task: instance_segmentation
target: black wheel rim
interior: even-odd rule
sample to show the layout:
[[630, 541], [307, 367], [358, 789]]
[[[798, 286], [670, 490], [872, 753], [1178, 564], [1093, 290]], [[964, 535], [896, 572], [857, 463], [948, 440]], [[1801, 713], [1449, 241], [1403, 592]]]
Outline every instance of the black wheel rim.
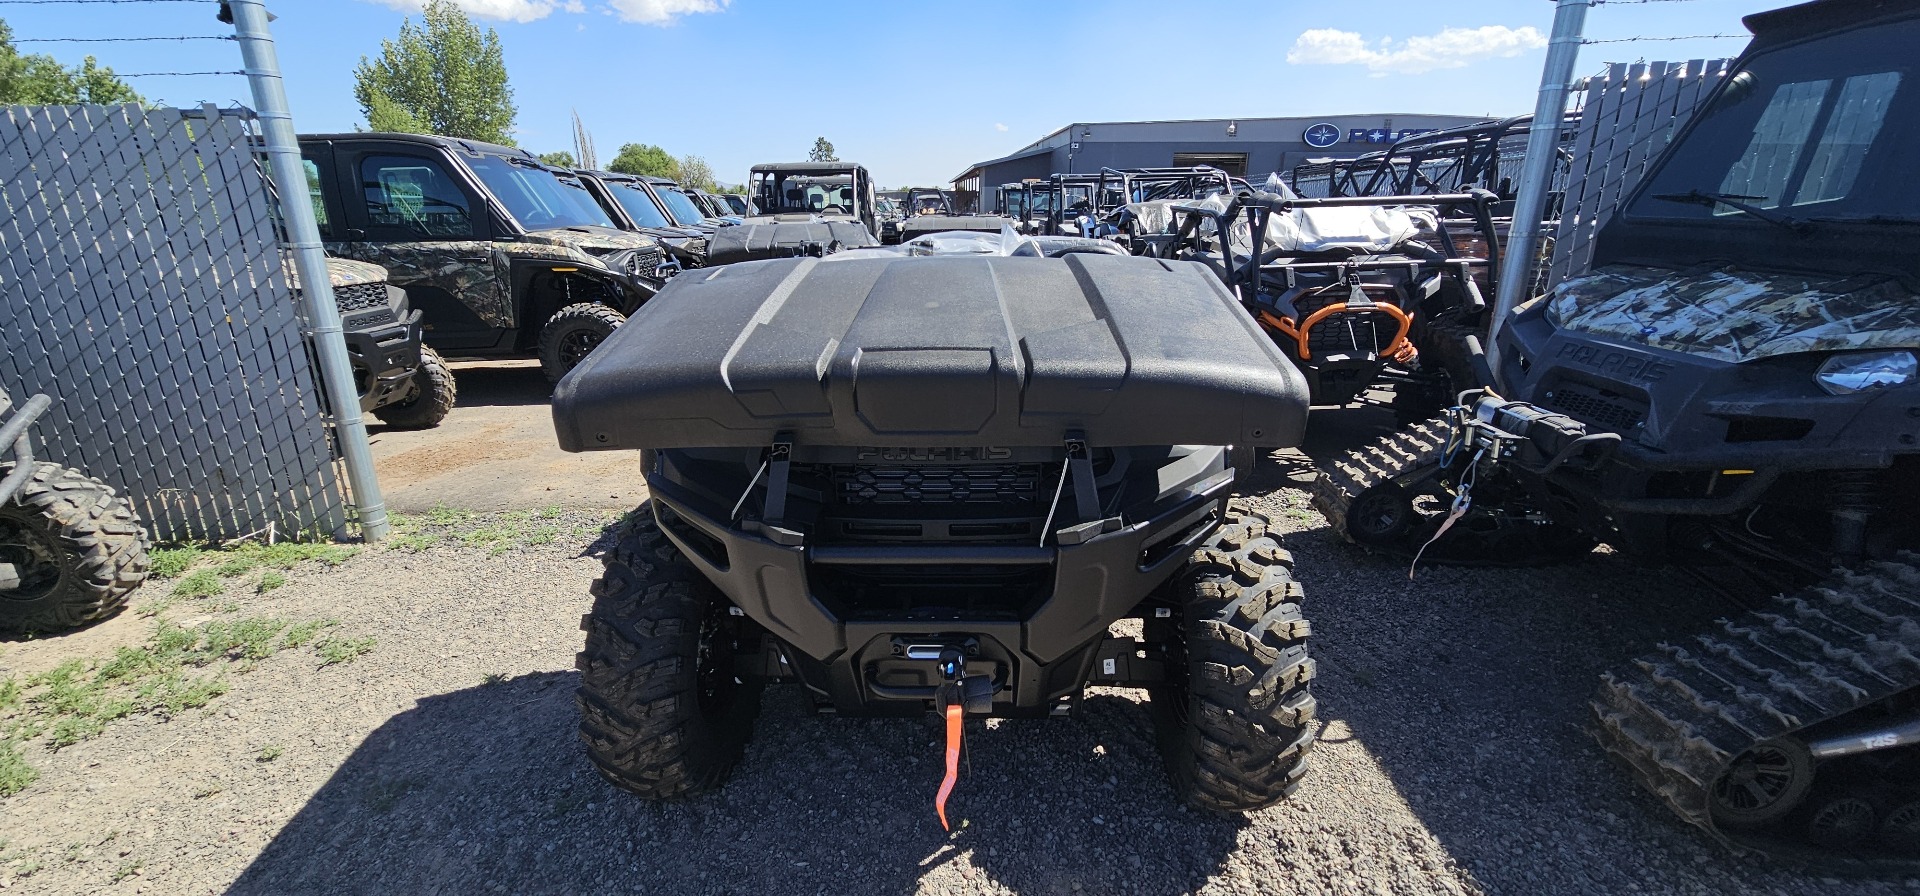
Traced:
[[565, 335], [561, 341], [559, 355], [563, 367], [570, 369], [580, 363], [605, 339], [604, 335], [592, 331], [580, 330]]
[[1809, 822], [1809, 839], [1819, 845], [1831, 847], [1845, 846], [1857, 841], [1875, 829], [1876, 812], [1867, 800], [1856, 797], [1845, 797], [1825, 803], [1817, 809]]
[[11, 564], [20, 583], [17, 588], [0, 590], [0, 600], [30, 601], [42, 598], [57, 587], [61, 579], [60, 551], [47, 532], [14, 515], [0, 516], [0, 564]]
[[1714, 787], [1714, 796], [1719, 808], [1730, 813], [1744, 816], [1764, 814], [1777, 806], [1797, 789], [1797, 778], [1802, 772], [1800, 763], [1783, 748], [1776, 745], [1760, 745], [1742, 755]]
[[1412, 526], [1415, 510], [1406, 491], [1388, 483], [1368, 490], [1354, 500], [1348, 512], [1348, 529], [1354, 540], [1364, 544], [1384, 545], [1398, 543]]

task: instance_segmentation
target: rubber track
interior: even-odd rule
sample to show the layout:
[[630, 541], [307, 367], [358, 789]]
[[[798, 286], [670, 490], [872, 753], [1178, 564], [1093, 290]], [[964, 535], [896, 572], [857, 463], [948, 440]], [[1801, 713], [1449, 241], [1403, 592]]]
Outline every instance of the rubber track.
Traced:
[[1231, 503], [1223, 526], [1194, 555], [1182, 579], [1187, 593], [1185, 642], [1191, 672], [1183, 720], [1169, 710], [1168, 700], [1181, 700], [1182, 694], [1162, 692], [1154, 698], [1169, 769], [1177, 790], [1190, 804], [1215, 811], [1244, 812], [1272, 805], [1295, 791], [1306, 771], [1318, 704], [1309, 689], [1317, 668], [1306, 647], [1311, 628], [1301, 612], [1301, 587], [1291, 578], [1292, 558], [1277, 542], [1277, 528], [1266, 518], [1237, 501]]
[[[1347, 519], [1352, 502], [1366, 490], [1399, 477], [1420, 466], [1438, 463], [1451, 432], [1451, 423], [1445, 418], [1434, 418], [1386, 435], [1361, 448], [1349, 451], [1320, 467], [1312, 485], [1313, 504], [1342, 538], [1356, 544], [1349, 534]], [[1367, 550], [1387, 553], [1392, 556], [1411, 557], [1419, 545], [1410, 543], [1391, 548], [1363, 545]]]
[[[55, 538], [71, 558], [67, 579], [58, 586], [66, 596], [16, 618], [0, 618], [0, 630], [51, 632], [68, 630], [112, 615], [124, 607], [132, 591], [145, 580], [148, 569], [148, 535], [132, 508], [112, 487], [77, 470], [46, 462], [36, 462], [32, 475], [13, 502], [3, 510], [11, 516], [53, 524]], [[15, 465], [0, 463], [0, 478], [8, 474]]]
[[[1636, 780], [1685, 819], [1738, 846], [1780, 852], [1772, 842], [1715, 828], [1709, 809], [1709, 789], [1736, 757], [1756, 744], [1829, 720], [1920, 686], [1920, 557], [1906, 555], [1901, 562], [1876, 562], [1803, 591], [1775, 597], [1767, 608], [1724, 621], [1687, 644], [1665, 644], [1623, 669], [1606, 673], [1593, 704], [1593, 733], [1601, 745], [1629, 766]], [[1806, 855], [1789, 847], [1786, 857], [1814, 861], [1832, 856], [1808, 848]], [[1889, 861], [1909, 869], [1920, 869], [1920, 855], [1910, 860], [1875, 861], [1872, 870], [1882, 870]]]

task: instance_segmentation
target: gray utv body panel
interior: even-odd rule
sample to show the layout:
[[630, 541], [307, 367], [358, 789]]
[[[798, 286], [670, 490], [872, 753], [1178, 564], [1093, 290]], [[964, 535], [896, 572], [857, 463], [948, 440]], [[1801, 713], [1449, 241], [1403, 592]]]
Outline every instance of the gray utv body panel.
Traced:
[[764, 446], [783, 439], [818, 446], [1059, 446], [1072, 436], [1101, 446], [1298, 444], [1305, 429], [1307, 401], [1305, 382], [1210, 271], [1197, 263], [1078, 253], [1059, 258], [973, 257], [794, 259], [709, 268], [681, 274], [556, 387], [552, 407], [559, 441], [565, 450]]

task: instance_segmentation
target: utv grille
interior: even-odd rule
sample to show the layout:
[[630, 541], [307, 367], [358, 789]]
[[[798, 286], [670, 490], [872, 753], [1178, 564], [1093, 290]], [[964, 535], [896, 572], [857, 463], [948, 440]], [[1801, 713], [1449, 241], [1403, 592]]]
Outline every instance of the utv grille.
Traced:
[[663, 279], [662, 267], [666, 260], [665, 254], [658, 250], [643, 250], [632, 253], [628, 261], [630, 274], [639, 278], [656, 281]]
[[1042, 472], [1039, 464], [989, 465], [975, 466], [869, 466], [837, 467], [832, 470], [832, 488], [840, 503], [849, 506], [986, 504], [1014, 508], [1026, 508], [1038, 504]]
[[1627, 432], [1644, 422], [1647, 410], [1646, 402], [1608, 390], [1582, 384], [1564, 382], [1545, 393], [1545, 406], [1585, 422], [1614, 432]]
[[363, 283], [336, 287], [334, 292], [338, 309], [343, 315], [376, 308], [385, 308], [388, 303], [387, 283]]

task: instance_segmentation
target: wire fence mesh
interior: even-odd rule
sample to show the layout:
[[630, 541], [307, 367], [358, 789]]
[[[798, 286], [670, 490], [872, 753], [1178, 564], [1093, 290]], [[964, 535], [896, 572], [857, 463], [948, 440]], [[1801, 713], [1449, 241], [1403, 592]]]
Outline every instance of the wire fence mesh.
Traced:
[[263, 533], [345, 535], [349, 518], [304, 328], [274, 222], [268, 185], [254, 156], [252, 116], [244, 110], [143, 108], [126, 106], [14, 106], [0, 111], [0, 301], [0, 385], [18, 401], [40, 391], [55, 398], [55, 406], [33, 429], [41, 457], [84, 469], [129, 495], [158, 541], [213, 541]]

